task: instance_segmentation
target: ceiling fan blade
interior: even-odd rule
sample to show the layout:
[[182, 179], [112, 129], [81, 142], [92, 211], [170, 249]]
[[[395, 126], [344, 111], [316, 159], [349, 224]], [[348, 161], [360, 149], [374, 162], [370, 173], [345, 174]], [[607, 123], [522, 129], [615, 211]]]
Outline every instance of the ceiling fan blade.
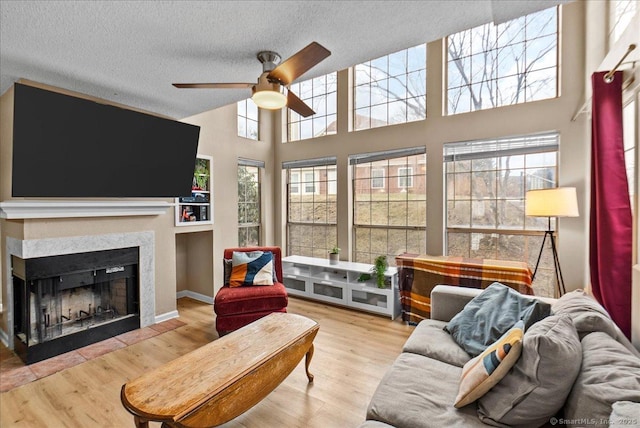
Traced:
[[331, 52], [316, 42], [313, 42], [280, 64], [271, 71], [267, 77], [272, 80], [274, 79], [286, 86], [290, 84], [299, 77], [326, 58], [331, 55]]
[[292, 92], [288, 90], [287, 97], [287, 107], [292, 110], [304, 117], [308, 117], [316, 113], [312, 109]]
[[254, 83], [173, 83], [172, 85], [177, 88], [197, 88], [202, 89], [225, 88], [229, 88], [233, 89], [236, 88], [241, 89], [246, 88], [250, 88], [256, 84]]

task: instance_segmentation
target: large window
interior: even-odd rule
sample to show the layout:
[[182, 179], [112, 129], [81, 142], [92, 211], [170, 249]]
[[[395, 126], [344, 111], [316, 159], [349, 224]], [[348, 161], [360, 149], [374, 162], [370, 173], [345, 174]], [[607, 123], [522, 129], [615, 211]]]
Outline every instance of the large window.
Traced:
[[451, 35], [447, 39], [447, 97], [448, 115], [503, 106], [556, 97], [558, 93], [558, 8], [554, 7], [497, 25], [487, 24]]
[[259, 130], [258, 112], [258, 108], [251, 98], [237, 102], [237, 120], [238, 136], [255, 140], [259, 140], [258, 128]]
[[318, 137], [326, 135], [335, 134], [337, 130], [337, 121], [336, 117], [337, 105], [337, 72], [333, 72], [316, 78], [292, 84], [289, 89], [314, 110], [315, 114], [306, 118], [301, 116], [292, 110], [288, 108], [288, 120], [287, 124], [288, 136], [288, 142]]
[[288, 162], [282, 163], [287, 172], [287, 255], [297, 255], [326, 258], [329, 249], [337, 245], [337, 237], [336, 214], [337, 207], [336, 196], [336, 157], [328, 158]]
[[353, 187], [353, 261], [371, 264], [378, 255], [386, 255], [390, 264], [395, 264], [395, 256], [404, 252], [426, 253], [426, 161], [425, 148], [407, 149], [351, 156]]
[[239, 159], [238, 164], [238, 239], [239, 247], [253, 246], [257, 246], [261, 245], [261, 225], [260, 192], [261, 188], [260, 177], [260, 169], [264, 167], [264, 162], [245, 159]]
[[360, 130], [426, 119], [426, 43], [378, 58], [355, 66], [355, 70], [353, 130]]
[[610, 8], [610, 45], [616, 42], [624, 31], [627, 28], [633, 17], [638, 10], [638, 0], [614, 0], [609, 2]]
[[[446, 176], [446, 229], [447, 253], [454, 256], [525, 261], [531, 266], [535, 266], [547, 224], [547, 218], [525, 217], [525, 194], [528, 190], [556, 187], [558, 138], [557, 133], [532, 136], [445, 144], [444, 157]], [[546, 249], [533, 285], [537, 295], [553, 296], [554, 284], [554, 274], [552, 252]]]

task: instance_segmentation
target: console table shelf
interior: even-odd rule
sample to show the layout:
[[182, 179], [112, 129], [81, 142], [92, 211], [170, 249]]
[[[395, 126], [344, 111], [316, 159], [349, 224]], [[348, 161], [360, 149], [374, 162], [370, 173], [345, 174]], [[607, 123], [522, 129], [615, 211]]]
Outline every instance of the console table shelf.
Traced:
[[[283, 282], [289, 294], [327, 302], [389, 316], [394, 319], [400, 315], [400, 303], [397, 268], [389, 267], [385, 273], [385, 280], [386, 288], [377, 287], [374, 275], [371, 274], [373, 265], [361, 263], [340, 261], [336, 264], [331, 264], [328, 259], [299, 256], [294, 255], [282, 258], [283, 274]], [[360, 282], [362, 274], [370, 274], [371, 278]]]

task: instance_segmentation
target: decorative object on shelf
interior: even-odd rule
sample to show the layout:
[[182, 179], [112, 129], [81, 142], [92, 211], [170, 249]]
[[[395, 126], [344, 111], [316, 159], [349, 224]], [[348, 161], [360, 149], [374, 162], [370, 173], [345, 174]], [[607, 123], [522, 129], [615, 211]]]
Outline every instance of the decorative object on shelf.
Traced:
[[209, 178], [210, 174], [209, 167], [209, 162], [205, 159], [198, 158], [200, 159], [196, 159], [196, 164], [194, 172], [193, 186], [193, 190], [202, 190], [206, 191], [209, 190], [208, 185]]
[[376, 279], [376, 283], [379, 288], [385, 288], [385, 273], [388, 267], [388, 263], [386, 255], [381, 255], [376, 257], [374, 261], [374, 265], [372, 269], [372, 273], [374, 274]]
[[371, 279], [371, 274], [367, 273], [364, 273], [360, 274], [357, 280], [359, 282], [365, 282]]
[[330, 264], [338, 264], [339, 262], [339, 256], [340, 250], [341, 249], [336, 246], [334, 246], [329, 252], [329, 260]]
[[551, 229], [551, 217], [578, 217], [579, 215], [576, 192], [575, 187], [560, 187], [553, 188], [527, 191], [526, 196], [526, 207], [525, 214], [528, 216], [548, 218], [548, 227], [545, 233], [537, 260], [532, 279], [536, 279], [535, 278], [539, 265], [547, 236], [549, 236], [554, 260], [554, 267], [559, 296], [562, 296], [566, 291], [558, 257], [554, 233]]
[[198, 155], [195, 161], [194, 174], [193, 172], [191, 195], [176, 198], [175, 226], [184, 226], [200, 224], [212, 224], [212, 211], [213, 196], [211, 191], [212, 187], [212, 157], [203, 155]]

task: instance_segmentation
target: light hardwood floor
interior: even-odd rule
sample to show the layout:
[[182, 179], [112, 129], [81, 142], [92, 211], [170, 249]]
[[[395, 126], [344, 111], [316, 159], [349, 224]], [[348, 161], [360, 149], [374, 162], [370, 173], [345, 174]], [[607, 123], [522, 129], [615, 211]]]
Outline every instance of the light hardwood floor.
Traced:
[[[223, 426], [227, 428], [256, 428], [309, 427], [328, 428], [357, 427], [364, 419], [367, 405], [379, 381], [401, 351], [402, 346], [413, 329], [397, 320], [290, 297], [288, 311], [315, 319], [321, 326], [315, 341], [315, 351], [310, 369], [315, 376], [314, 383], [308, 383], [304, 368], [304, 359], [281, 385], [260, 403], [244, 414]], [[216, 339], [212, 306], [183, 297], [177, 302], [180, 318], [186, 325], [12, 390], [0, 395], [0, 428], [17, 427], [134, 427], [133, 418], [120, 403], [120, 391], [123, 384], [148, 370], [159, 366]], [[152, 423], [151, 427], [159, 427], [160, 423]]]

